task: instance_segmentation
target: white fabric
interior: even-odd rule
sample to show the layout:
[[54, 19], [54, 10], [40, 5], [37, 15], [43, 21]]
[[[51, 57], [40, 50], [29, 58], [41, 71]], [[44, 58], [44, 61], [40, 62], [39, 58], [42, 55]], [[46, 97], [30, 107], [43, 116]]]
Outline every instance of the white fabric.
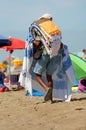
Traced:
[[52, 18], [51, 14], [47, 13], [43, 14], [40, 18], [40, 19], [43, 18], [51, 19]]
[[64, 47], [57, 57], [57, 62], [56, 60], [57, 67], [55, 72], [53, 76], [54, 84], [53, 93], [53, 97], [57, 98], [61, 98], [66, 101], [70, 101], [71, 99], [72, 92], [71, 88], [75, 81], [75, 75], [73, 67], [69, 56], [68, 49], [66, 45], [64, 45]]
[[32, 55], [33, 47], [32, 49], [32, 44], [33, 43], [29, 44], [28, 43], [26, 40], [25, 54], [24, 58], [23, 59], [23, 65], [22, 70], [20, 74], [19, 81], [21, 86], [22, 84], [23, 88], [24, 86], [26, 90], [29, 91], [31, 96], [32, 96], [32, 85], [31, 74], [30, 76], [29, 72], [33, 59]]

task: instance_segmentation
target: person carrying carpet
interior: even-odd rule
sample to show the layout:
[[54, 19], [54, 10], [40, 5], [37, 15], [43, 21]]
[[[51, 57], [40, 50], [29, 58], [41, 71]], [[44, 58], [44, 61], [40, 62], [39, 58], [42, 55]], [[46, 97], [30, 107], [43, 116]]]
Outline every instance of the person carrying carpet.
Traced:
[[[35, 32], [35, 38], [34, 38], [35, 40], [33, 42], [33, 48], [35, 48], [34, 51], [33, 59], [33, 63], [35, 63], [35, 64], [31, 66], [35, 66], [33, 68], [33, 72], [35, 73], [36, 77], [36, 79], [38, 82], [44, 89], [46, 93], [44, 99], [45, 102], [48, 101], [52, 103], [53, 102], [52, 97], [53, 83], [52, 76], [54, 72], [56, 67], [55, 60], [55, 56], [50, 57], [50, 54], [48, 54], [44, 45], [43, 40], [41, 40], [41, 38], [40, 34], [39, 34]], [[45, 22], [48, 20], [49, 22], [52, 21], [52, 16], [49, 14], [44, 14], [44, 15], [40, 17], [39, 21], [35, 21], [36, 23], [40, 23]], [[61, 36], [57, 36], [58, 38], [57, 42], [59, 40], [60, 42], [55, 43], [58, 44], [58, 48], [57, 49], [59, 50], [61, 42]], [[42, 75], [45, 70], [46, 76], [47, 81], [45, 82], [42, 77]], [[60, 29], [58, 35], [61, 35]], [[49, 42], [51, 42], [50, 40]], [[38, 54], [39, 53], [41, 54]]]
[[[71, 88], [75, 81], [75, 76], [74, 71], [69, 54], [68, 48], [67, 45], [63, 44], [62, 42], [62, 38], [60, 29], [54, 24], [52, 20], [52, 16], [49, 14], [43, 14], [39, 19], [35, 21], [30, 25], [29, 30], [28, 36], [26, 42], [25, 55], [23, 61], [23, 65], [19, 80], [21, 85], [25, 87], [25, 89], [29, 92], [32, 97], [33, 95], [33, 91], [31, 90], [35, 87], [33, 86], [41, 86], [45, 92], [44, 101], [47, 102], [53, 103], [53, 97], [62, 99], [61, 98], [65, 101], [70, 101], [72, 93]], [[35, 78], [38, 82], [38, 84], [34, 84]]]

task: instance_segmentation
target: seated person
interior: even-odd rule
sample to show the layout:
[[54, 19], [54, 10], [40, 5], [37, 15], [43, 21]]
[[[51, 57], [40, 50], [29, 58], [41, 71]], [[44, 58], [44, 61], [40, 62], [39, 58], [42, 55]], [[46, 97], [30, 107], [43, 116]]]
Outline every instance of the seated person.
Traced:
[[8, 88], [10, 88], [10, 84], [9, 77], [7, 75], [4, 79], [4, 85]]
[[4, 84], [4, 80], [6, 76], [5, 75], [1, 69], [0, 70], [0, 90], [3, 91], [7, 91], [8, 90], [6, 86]]

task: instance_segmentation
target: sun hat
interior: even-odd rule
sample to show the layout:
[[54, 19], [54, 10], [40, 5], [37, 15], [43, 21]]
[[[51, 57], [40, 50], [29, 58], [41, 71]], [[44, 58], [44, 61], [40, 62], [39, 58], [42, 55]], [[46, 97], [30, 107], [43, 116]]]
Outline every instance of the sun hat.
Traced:
[[43, 18], [51, 19], [52, 21], [52, 16], [50, 15], [52, 14], [47, 13], [43, 14], [40, 18], [40, 19]]

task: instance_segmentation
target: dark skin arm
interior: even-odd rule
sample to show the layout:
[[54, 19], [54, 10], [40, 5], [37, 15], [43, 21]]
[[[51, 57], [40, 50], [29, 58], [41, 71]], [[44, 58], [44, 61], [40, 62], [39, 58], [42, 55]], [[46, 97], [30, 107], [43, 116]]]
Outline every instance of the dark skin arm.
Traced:
[[60, 47], [62, 50], [63, 46], [63, 43], [61, 43]]
[[37, 40], [36, 40], [32, 43], [36, 46], [40, 46], [41, 44], [41, 42]]

